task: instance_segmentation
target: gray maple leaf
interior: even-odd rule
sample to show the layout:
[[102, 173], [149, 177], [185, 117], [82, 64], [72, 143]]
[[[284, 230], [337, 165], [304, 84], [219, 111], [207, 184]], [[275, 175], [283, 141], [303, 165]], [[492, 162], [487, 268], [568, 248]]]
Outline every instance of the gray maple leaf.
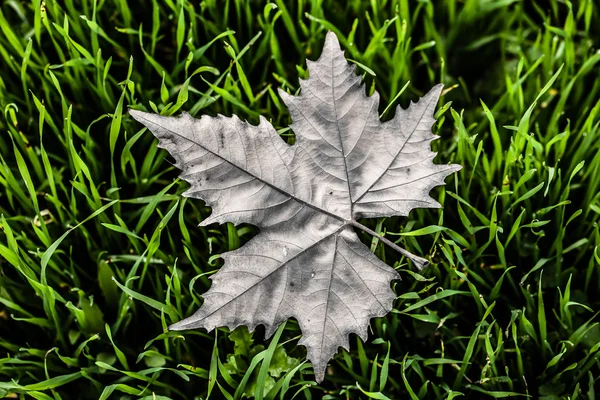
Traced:
[[204, 295], [204, 304], [195, 314], [171, 326], [172, 330], [246, 326], [251, 330], [263, 323], [268, 338], [288, 318], [296, 318], [303, 334], [299, 344], [306, 346], [318, 382], [323, 380], [327, 364], [340, 346], [348, 350], [350, 332], [366, 340], [370, 318], [383, 316], [391, 310], [395, 297], [390, 281], [400, 278], [398, 273], [375, 256], [359, 239], [353, 228], [358, 228], [378, 237], [422, 267], [427, 261], [410, 253], [356, 221], [361, 218], [407, 216], [412, 209], [442, 207], [428, 195], [433, 187], [444, 184], [445, 177], [461, 168], [457, 165], [436, 165], [432, 161], [436, 154], [431, 151], [433, 113], [443, 85], [438, 85], [406, 110], [398, 106], [394, 119], [382, 123], [378, 116], [379, 95], [367, 96], [353, 65], [348, 65], [335, 34], [328, 32], [321, 57], [315, 62], [308, 61], [309, 79], [300, 81], [301, 93], [298, 97], [278, 91], [291, 113], [296, 141], [292, 146], [283, 141], [269, 122], [261, 117], [257, 127], [235, 117], [205, 116], [197, 120], [185, 113], [177, 118], [130, 110], [130, 114], [149, 129], [174, 158], [182, 176], [191, 186], [184, 196], [202, 199], [212, 208], [212, 214], [201, 225], [229, 222], [255, 224], [261, 232], [240, 249], [223, 254], [224, 265], [212, 278], [212, 286]]

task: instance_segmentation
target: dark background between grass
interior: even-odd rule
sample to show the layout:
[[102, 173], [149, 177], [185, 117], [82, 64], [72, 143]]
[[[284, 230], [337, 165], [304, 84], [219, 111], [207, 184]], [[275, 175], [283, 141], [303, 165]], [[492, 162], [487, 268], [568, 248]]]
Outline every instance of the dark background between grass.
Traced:
[[[48, 399], [109, 399], [292, 398], [482, 398], [515, 396], [552, 399], [595, 399], [599, 376], [600, 206], [600, 4], [596, 1], [428, 0], [332, 1], [325, 0], [281, 1], [78, 0], [1, 0], [0, 5], [0, 361], [0, 397]], [[239, 247], [256, 232], [252, 226], [195, 227], [210, 212], [200, 201], [181, 198], [187, 186], [149, 133], [127, 115], [127, 106], [170, 114], [235, 114], [254, 123], [263, 114], [291, 144], [288, 113], [277, 94], [277, 86], [294, 93], [306, 71], [305, 60], [317, 58], [327, 30], [334, 30], [364, 79], [366, 90], [381, 93], [383, 118], [392, 118], [396, 104], [405, 107], [440, 81], [446, 85], [434, 131], [442, 137], [434, 145], [438, 163], [461, 163], [465, 169], [447, 179], [446, 187], [432, 192], [445, 208], [413, 211], [410, 217], [364, 221], [372, 228], [433, 262], [420, 276], [394, 252], [363, 236], [379, 257], [402, 272], [403, 280], [392, 284], [399, 298], [389, 316], [373, 320], [366, 344], [352, 336], [350, 352], [341, 351], [330, 364], [325, 381], [317, 386], [303, 347], [296, 346], [300, 333], [296, 321], [286, 322], [277, 340], [265, 341], [261, 330], [167, 332], [166, 326], [196, 311], [209, 284], [208, 276], [220, 267], [219, 253]]]

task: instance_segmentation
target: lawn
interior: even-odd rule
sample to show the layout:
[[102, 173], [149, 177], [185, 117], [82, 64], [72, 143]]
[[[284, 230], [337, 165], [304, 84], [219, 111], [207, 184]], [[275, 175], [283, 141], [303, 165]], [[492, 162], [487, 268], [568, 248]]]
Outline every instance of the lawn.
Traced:
[[[0, 398], [43, 399], [313, 399], [430, 399], [527, 397], [549, 399], [596, 399], [600, 376], [600, 7], [598, 0], [446, 0], [337, 0], [196, 0], [0, 0], [0, 261]], [[405, 108], [439, 82], [445, 84], [433, 130], [441, 138], [433, 143], [437, 164], [456, 163], [464, 167], [431, 193], [444, 208], [414, 210], [410, 216], [362, 220], [363, 224], [432, 263], [420, 273], [394, 250], [360, 232], [361, 237], [378, 257], [401, 273], [402, 279], [391, 284], [397, 296], [392, 313], [372, 320], [366, 343], [352, 334], [349, 351], [341, 350], [330, 363], [323, 383], [317, 383], [295, 320], [288, 320], [269, 341], [264, 339], [264, 328], [170, 331], [166, 328], [200, 308], [212, 274], [223, 264], [219, 254], [241, 247], [259, 231], [254, 226], [226, 224], [197, 227], [212, 212], [202, 201], [181, 197], [189, 187], [151, 133], [128, 114], [128, 107], [170, 115], [234, 115], [255, 124], [263, 115], [290, 144], [294, 139], [289, 113], [278, 94], [277, 87], [294, 94], [307, 74], [306, 60], [317, 59], [328, 31], [335, 32], [369, 93], [378, 90], [382, 120], [393, 118], [397, 104]]]

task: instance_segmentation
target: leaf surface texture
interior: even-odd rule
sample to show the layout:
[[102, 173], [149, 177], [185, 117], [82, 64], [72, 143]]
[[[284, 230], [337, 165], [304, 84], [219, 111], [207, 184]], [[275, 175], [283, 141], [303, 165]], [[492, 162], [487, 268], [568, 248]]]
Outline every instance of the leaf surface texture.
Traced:
[[171, 326], [174, 330], [246, 326], [251, 330], [259, 324], [265, 325], [267, 336], [271, 336], [282, 322], [296, 317], [303, 334], [299, 344], [306, 346], [317, 380], [322, 382], [328, 362], [340, 347], [348, 349], [349, 333], [355, 333], [366, 341], [369, 319], [387, 314], [392, 308], [395, 297], [390, 281], [400, 278], [398, 273], [370, 252], [353, 230], [359, 218], [407, 216], [412, 209], [441, 207], [428, 193], [432, 188], [444, 184], [445, 177], [460, 169], [460, 165], [434, 165], [430, 142], [437, 137], [431, 133], [434, 111], [443, 85], [438, 85], [406, 110], [398, 106], [394, 119], [382, 123], [378, 117], [379, 95], [367, 96], [353, 65], [349, 65], [334, 34], [329, 32], [321, 56], [316, 62], [307, 61], [310, 78], [300, 81], [301, 93], [297, 96], [278, 91], [291, 113], [296, 142], [292, 147], [283, 141], [269, 122], [261, 117], [257, 126], [241, 121], [238, 117], [206, 116], [196, 119], [185, 113], [179, 117], [169, 117], [133, 110], [129, 113], [159, 138], [159, 145], [171, 154], [191, 188], [183, 195], [204, 200], [213, 212], [201, 225], [230, 222], [254, 224], [261, 232], [240, 249], [222, 254], [224, 265], [213, 277], [211, 287], [204, 295], [204, 304], [195, 314]]

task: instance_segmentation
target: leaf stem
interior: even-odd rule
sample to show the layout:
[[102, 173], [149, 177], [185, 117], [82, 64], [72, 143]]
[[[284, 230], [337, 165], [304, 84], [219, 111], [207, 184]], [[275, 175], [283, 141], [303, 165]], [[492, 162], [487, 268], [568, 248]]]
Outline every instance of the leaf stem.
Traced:
[[406, 257], [411, 260], [418, 270], [421, 270], [426, 267], [430, 262], [426, 259], [413, 254], [401, 247], [397, 245], [393, 242], [367, 227], [354, 220], [349, 220], [347, 223], [371, 235], [376, 237], [384, 243], [390, 247]]

